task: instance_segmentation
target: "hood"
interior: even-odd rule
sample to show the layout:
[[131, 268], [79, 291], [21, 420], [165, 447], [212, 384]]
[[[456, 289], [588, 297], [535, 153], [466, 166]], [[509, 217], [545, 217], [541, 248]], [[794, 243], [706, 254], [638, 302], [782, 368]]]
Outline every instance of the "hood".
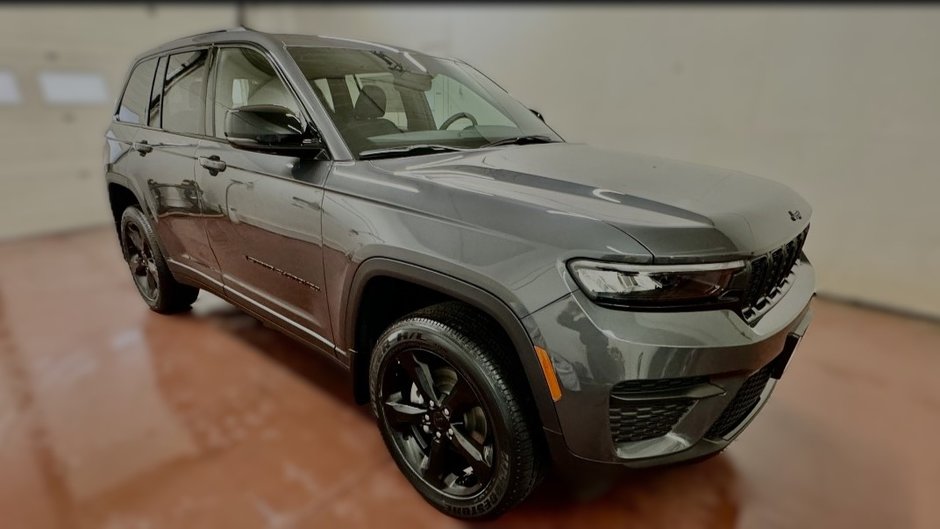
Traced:
[[376, 167], [403, 177], [432, 179], [444, 185], [521, 201], [553, 211], [596, 219], [623, 231], [648, 249], [656, 262], [703, 261], [752, 256], [769, 252], [794, 238], [808, 225], [811, 208], [799, 195], [779, 183], [738, 172], [651, 156], [610, 151], [579, 144], [555, 143], [442, 154], [418, 158], [403, 158], [374, 161]]

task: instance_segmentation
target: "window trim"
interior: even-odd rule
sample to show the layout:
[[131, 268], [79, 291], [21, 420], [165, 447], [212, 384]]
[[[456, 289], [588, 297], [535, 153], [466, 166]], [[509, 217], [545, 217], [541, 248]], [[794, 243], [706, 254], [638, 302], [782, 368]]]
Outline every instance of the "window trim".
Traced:
[[160, 74], [159, 85], [161, 94], [160, 97], [160, 112], [157, 126], [162, 128], [163, 106], [163, 88], [168, 61], [168, 56], [164, 55], [161, 55], [157, 57], [157, 66], [154, 73], [154, 78], [151, 83], [151, 90], [149, 94], [146, 111], [147, 117], [147, 121], [146, 126], [150, 127], [150, 120], [152, 108], [152, 104], [154, 100], [154, 89], [157, 82], [157, 75]]

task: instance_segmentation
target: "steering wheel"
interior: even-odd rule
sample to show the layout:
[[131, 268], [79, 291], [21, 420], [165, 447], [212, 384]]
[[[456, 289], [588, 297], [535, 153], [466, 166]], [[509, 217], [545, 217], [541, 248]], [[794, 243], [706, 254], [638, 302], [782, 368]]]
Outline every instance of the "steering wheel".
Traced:
[[477, 119], [472, 115], [466, 112], [458, 112], [448, 118], [443, 122], [439, 128], [439, 130], [445, 130], [449, 128], [453, 123], [460, 119], [465, 118], [471, 121], [473, 127], [478, 125]]

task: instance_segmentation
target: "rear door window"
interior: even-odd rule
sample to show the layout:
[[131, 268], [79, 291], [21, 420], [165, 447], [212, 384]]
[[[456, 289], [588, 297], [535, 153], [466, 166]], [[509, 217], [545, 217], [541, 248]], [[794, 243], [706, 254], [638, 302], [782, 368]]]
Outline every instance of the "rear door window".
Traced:
[[124, 123], [141, 124], [146, 124], [146, 116], [151, 89], [157, 64], [157, 58], [152, 58], [139, 63], [133, 71], [129, 79], [120, 103], [117, 115], [117, 120]]
[[173, 132], [192, 134], [205, 134], [205, 94], [208, 50], [197, 50], [170, 55], [164, 82], [162, 110], [162, 121], [163, 129]]

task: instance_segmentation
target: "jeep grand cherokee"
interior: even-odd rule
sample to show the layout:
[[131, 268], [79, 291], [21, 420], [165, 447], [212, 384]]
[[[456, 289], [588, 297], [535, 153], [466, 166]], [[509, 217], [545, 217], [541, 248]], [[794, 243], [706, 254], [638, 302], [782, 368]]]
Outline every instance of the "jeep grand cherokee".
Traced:
[[550, 463], [567, 458], [636, 468], [701, 458], [720, 451], [734, 439], [765, 402], [807, 326], [815, 274], [802, 250], [811, 213], [807, 203], [783, 185], [732, 171], [567, 143], [536, 114], [467, 63], [398, 47], [342, 38], [268, 34], [237, 28], [177, 40], [142, 54], [132, 67], [106, 137], [106, 181], [122, 250], [141, 297], [157, 313], [187, 310], [203, 288], [279, 328], [348, 369], [357, 401], [371, 404], [390, 455], [420, 494], [441, 511], [462, 518], [494, 517], [528, 496]]

